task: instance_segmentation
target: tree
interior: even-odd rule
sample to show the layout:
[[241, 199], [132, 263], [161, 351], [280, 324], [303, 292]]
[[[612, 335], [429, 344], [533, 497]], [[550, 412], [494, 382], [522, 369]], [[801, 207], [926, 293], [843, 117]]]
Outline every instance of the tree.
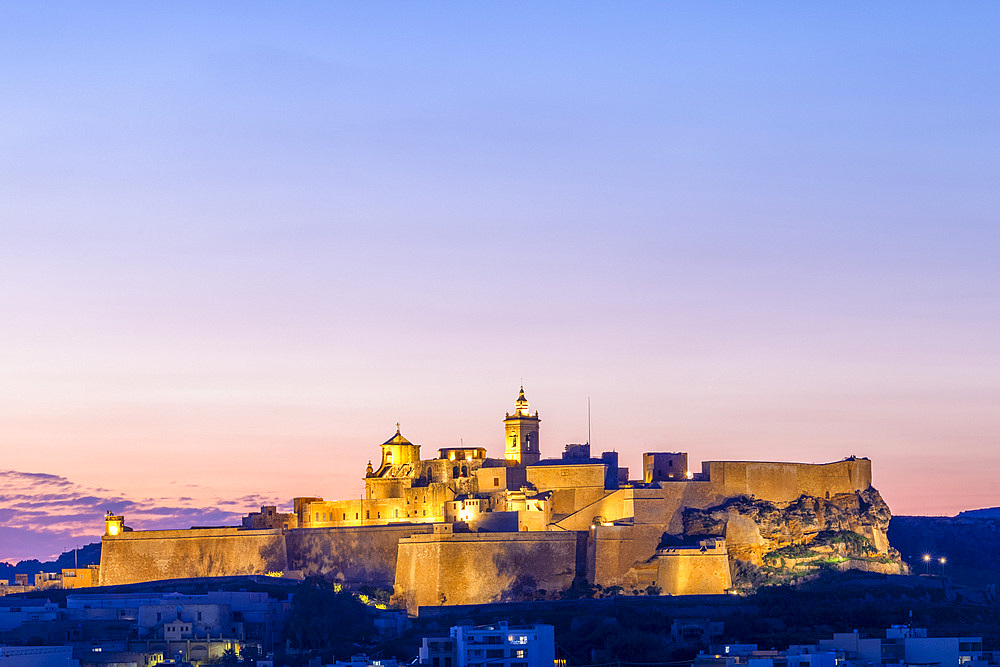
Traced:
[[332, 583], [320, 577], [309, 577], [297, 587], [292, 599], [292, 608], [284, 630], [285, 637], [293, 648], [303, 651], [319, 652], [326, 658], [337, 656], [349, 657], [363, 643], [373, 627], [372, 611], [356, 599], [354, 595], [334, 587]]

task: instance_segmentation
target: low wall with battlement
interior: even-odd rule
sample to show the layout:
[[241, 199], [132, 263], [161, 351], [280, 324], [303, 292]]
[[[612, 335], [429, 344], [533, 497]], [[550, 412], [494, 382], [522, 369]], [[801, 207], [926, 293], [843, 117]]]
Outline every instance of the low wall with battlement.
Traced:
[[256, 575], [285, 571], [288, 567], [285, 543], [281, 530], [243, 530], [235, 528], [126, 532], [116, 536], [103, 536], [99, 585], [113, 585], [181, 578]]
[[712, 461], [703, 463], [703, 472], [707, 474], [714, 491], [723, 498], [745, 495], [773, 502], [791, 502], [804, 495], [826, 498], [837, 494], [861, 492], [872, 484], [871, 461], [863, 458], [849, 458], [841, 461], [823, 464], [735, 461]]
[[569, 588], [578, 572], [584, 574], [586, 566], [587, 532], [520, 532], [416, 535], [400, 541], [396, 571], [395, 598], [413, 614], [422, 606], [465, 604], [481, 604], [521, 598], [537, 590], [558, 591]]
[[317, 528], [289, 530], [285, 536], [289, 569], [300, 571], [306, 576], [317, 575], [351, 586], [367, 584], [392, 590], [395, 579], [397, 563], [397, 552], [400, 540], [417, 534], [430, 533], [433, 529], [433, 524], [401, 524], [374, 526]]

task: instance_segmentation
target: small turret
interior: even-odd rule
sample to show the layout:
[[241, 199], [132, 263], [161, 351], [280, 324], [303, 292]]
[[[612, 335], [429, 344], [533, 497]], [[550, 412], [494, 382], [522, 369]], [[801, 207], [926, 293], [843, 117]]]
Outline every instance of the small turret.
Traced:
[[124, 515], [113, 515], [109, 509], [105, 517], [106, 528], [105, 535], [113, 537], [122, 534], [126, 529], [124, 523]]

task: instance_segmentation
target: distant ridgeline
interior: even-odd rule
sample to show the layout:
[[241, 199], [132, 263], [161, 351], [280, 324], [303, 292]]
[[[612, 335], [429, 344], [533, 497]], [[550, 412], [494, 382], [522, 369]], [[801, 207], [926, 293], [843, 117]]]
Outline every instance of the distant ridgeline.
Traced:
[[632, 480], [614, 451], [592, 456], [589, 444], [567, 444], [560, 459], [542, 459], [539, 447], [539, 414], [530, 412], [523, 388], [504, 420], [505, 445], [503, 458], [490, 458], [484, 447], [446, 447], [427, 460], [399, 431], [382, 444], [379, 465], [367, 464], [364, 499], [329, 501], [315, 497], [294, 498], [294, 512], [284, 514], [269, 506], [244, 518], [242, 527], [159, 531], [130, 531], [121, 516], [107, 516], [100, 575], [102, 585], [176, 578], [253, 574], [320, 575], [350, 586], [371, 585], [394, 589], [397, 601], [415, 612], [419, 606], [465, 604], [551, 597], [574, 586], [620, 587], [624, 593], [709, 594], [780, 578], [807, 575], [825, 567], [897, 572], [901, 566], [886, 538], [890, 511], [871, 484], [871, 461], [854, 457], [827, 464], [714, 461], [703, 463], [700, 472], [689, 471], [687, 453], [644, 453], [641, 474]]
[[962, 511], [957, 516], [957, 518], [975, 518], [1000, 519], [1000, 507], [994, 507], [990, 508], [986, 508]]
[[19, 561], [16, 565], [0, 562], [0, 580], [13, 581], [16, 574], [26, 574], [33, 579], [34, 575], [43, 572], [59, 573], [64, 569], [80, 567], [84, 568], [91, 565], [98, 565], [101, 559], [101, 543], [92, 543], [77, 549], [64, 552], [54, 561], [43, 562], [33, 559]]
[[893, 545], [915, 573], [944, 574], [960, 583], [973, 585], [1000, 584], [1000, 508], [988, 508], [962, 512], [954, 517], [894, 516], [889, 524], [888, 535]]

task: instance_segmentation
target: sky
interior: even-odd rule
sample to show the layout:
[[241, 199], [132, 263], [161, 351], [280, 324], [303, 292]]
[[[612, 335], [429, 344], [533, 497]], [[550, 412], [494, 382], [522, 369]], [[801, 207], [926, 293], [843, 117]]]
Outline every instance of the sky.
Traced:
[[99, 539], [106, 510], [122, 513], [135, 530], [226, 524], [266, 503], [289, 507], [293, 496], [359, 497], [365, 466], [396, 427], [432, 457], [439, 447], [476, 443], [501, 456], [504, 418], [522, 385], [541, 417], [542, 454], [557, 457], [565, 443], [588, 440], [596, 451], [616, 450], [635, 473], [644, 451], [688, 451], [692, 462], [732, 459], [826, 462], [853, 455], [872, 458], [875, 484], [896, 514], [944, 514], [1000, 503], [1000, 245], [1000, 7], [995, 3], [566, 3], [247, 2], [0, 2], [0, 561], [47, 556]]

